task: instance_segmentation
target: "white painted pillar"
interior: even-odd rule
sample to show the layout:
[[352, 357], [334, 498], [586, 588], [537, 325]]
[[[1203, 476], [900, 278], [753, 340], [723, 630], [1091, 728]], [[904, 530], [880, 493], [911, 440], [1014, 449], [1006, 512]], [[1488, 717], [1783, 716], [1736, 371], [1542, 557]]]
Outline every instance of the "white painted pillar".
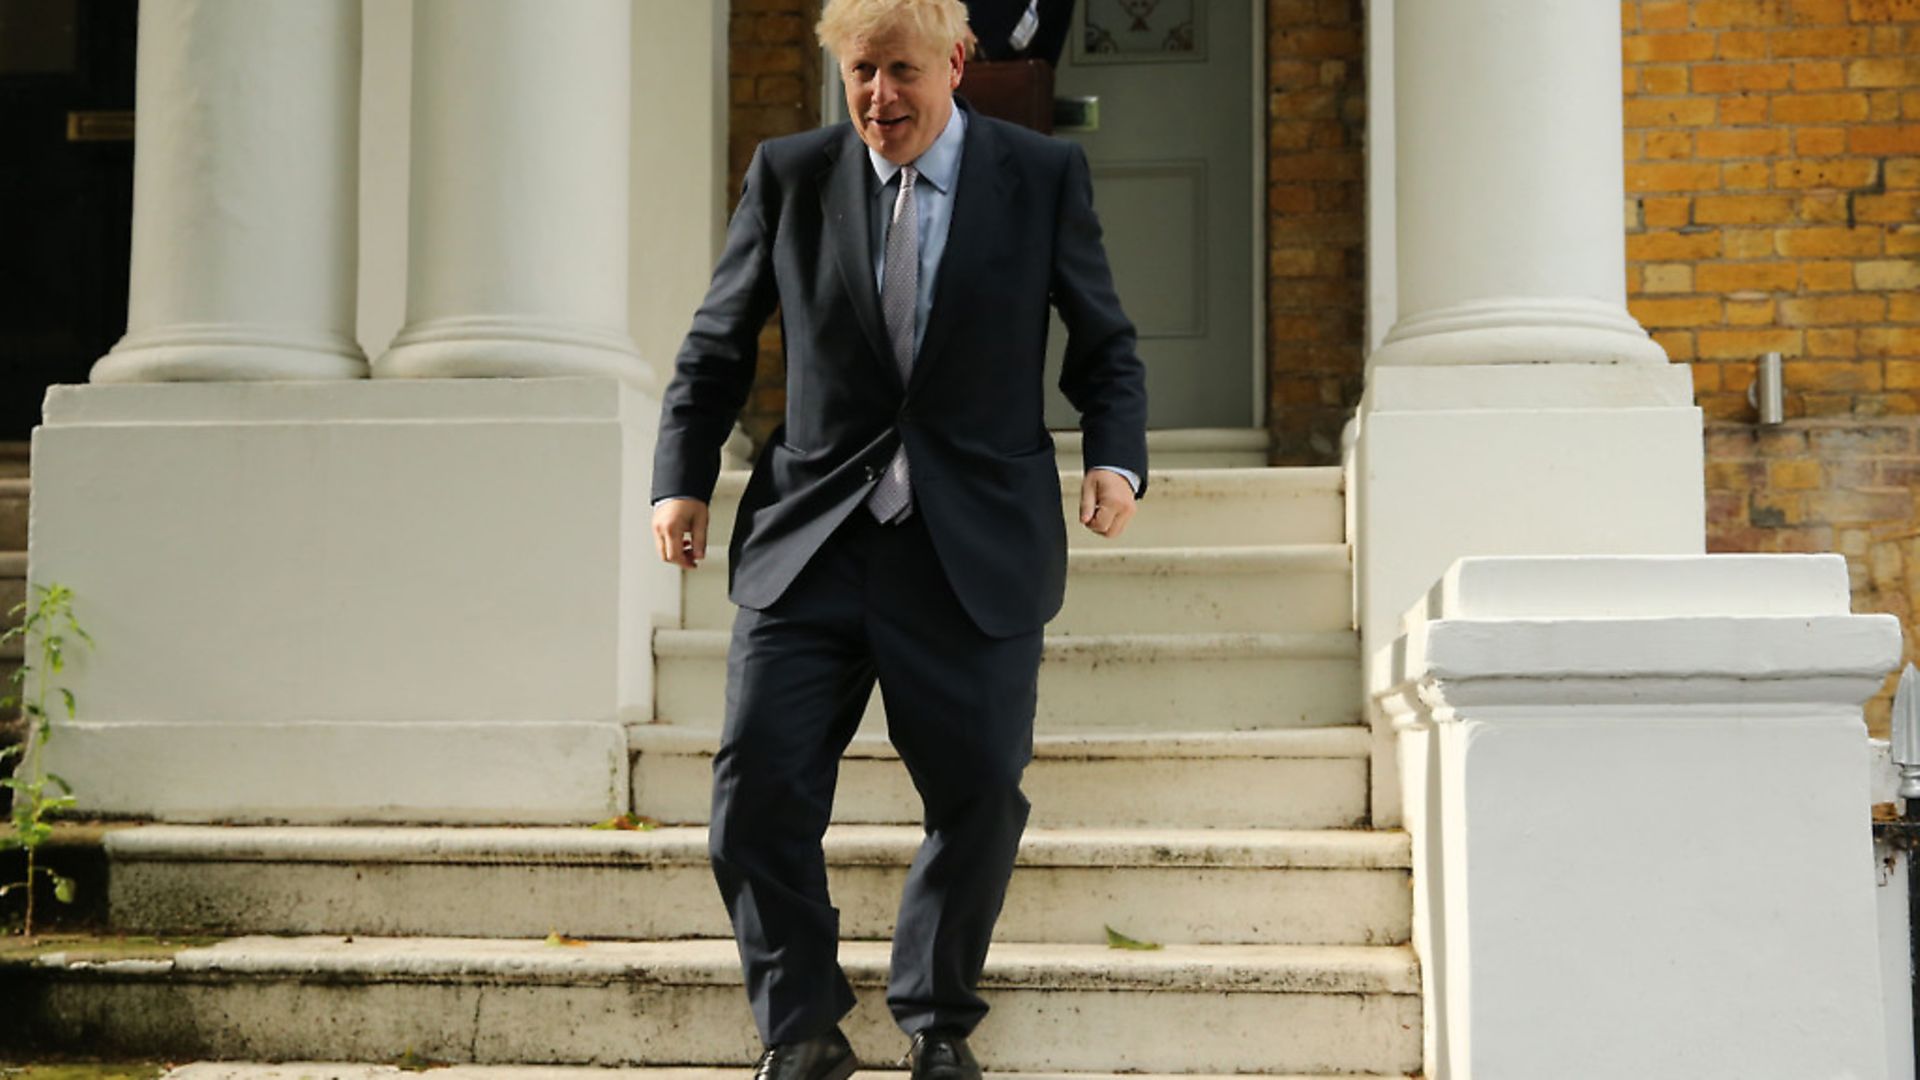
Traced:
[[1399, 735], [1414, 861], [1414, 945], [1420, 957], [1428, 1039], [1423, 1074], [1436, 1080], [1487, 1080], [1551, 1076], [1570, 1080], [1831, 1077], [1884, 1080], [1888, 1075], [1872, 839], [1867, 824], [1869, 746], [1861, 708], [1901, 656], [1900, 624], [1890, 615], [1850, 615], [1848, 573], [1840, 555], [1462, 559], [1408, 616], [1380, 702]]
[[141, 6], [137, 50], [134, 197], [127, 334], [91, 369], [92, 382], [335, 379], [364, 377], [367, 363], [354, 337], [361, 3], [357, 0], [150, 0]]
[[1666, 354], [1626, 312], [1620, 21], [1616, 6], [1574, 0], [1458, 0], [1449, 4], [1403, 3], [1394, 8], [1394, 133], [1397, 159], [1398, 319], [1371, 361], [1376, 364], [1476, 364], [1560, 361], [1666, 364]]
[[373, 367], [376, 377], [542, 376], [593, 375], [616, 376], [644, 393], [656, 393], [659, 380], [641, 360], [628, 329], [631, 0], [415, 0], [407, 323]]
[[[1393, 4], [1391, 34], [1370, 37], [1370, 48], [1392, 53], [1394, 182], [1369, 185], [1376, 218], [1395, 222], [1394, 323], [1368, 361], [1368, 380], [1346, 462], [1356, 556], [1356, 606], [1371, 686], [1377, 686], [1400, 616], [1453, 561], [1463, 556], [1550, 554], [1696, 554], [1705, 550], [1705, 506], [1700, 421], [1687, 368], [1675, 365], [1626, 312], [1620, 34], [1617, 9], [1580, 0], [1459, 0]], [[1375, 714], [1375, 823], [1390, 826], [1399, 813], [1391, 734]]]

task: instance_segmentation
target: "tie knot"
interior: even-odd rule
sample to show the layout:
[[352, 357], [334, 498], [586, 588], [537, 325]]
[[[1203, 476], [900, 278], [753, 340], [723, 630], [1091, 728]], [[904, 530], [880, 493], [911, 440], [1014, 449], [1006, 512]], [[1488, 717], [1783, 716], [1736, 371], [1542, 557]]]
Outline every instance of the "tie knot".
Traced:
[[910, 165], [902, 167], [901, 171], [902, 183], [903, 188], [909, 190], [913, 187], [918, 174], [916, 168]]

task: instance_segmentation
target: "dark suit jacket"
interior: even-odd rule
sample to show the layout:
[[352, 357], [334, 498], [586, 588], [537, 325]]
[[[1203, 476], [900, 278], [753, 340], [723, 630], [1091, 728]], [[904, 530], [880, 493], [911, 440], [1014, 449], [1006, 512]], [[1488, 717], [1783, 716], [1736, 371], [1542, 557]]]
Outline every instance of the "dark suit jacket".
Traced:
[[711, 501], [721, 448], [753, 383], [758, 334], [777, 302], [786, 349], [786, 418], [763, 449], [744, 493], [730, 546], [730, 598], [740, 606], [762, 609], [777, 600], [826, 537], [861, 504], [898, 445], [907, 446], [915, 511], [924, 515], [942, 566], [963, 607], [983, 632], [1001, 638], [1039, 628], [1058, 611], [1065, 592], [1066, 542], [1058, 468], [1043, 418], [1043, 376], [1049, 300], [1059, 309], [1069, 337], [1059, 386], [1081, 414], [1086, 462], [1130, 468], [1147, 486], [1145, 372], [1111, 281], [1092, 204], [1089, 171], [1082, 149], [970, 111], [950, 227], [921, 349], [904, 386], [887, 343], [870, 254], [868, 201], [878, 195], [865, 146], [848, 123], [764, 142], [754, 154], [708, 294], [696, 314], [664, 396], [652, 496], [687, 495]]

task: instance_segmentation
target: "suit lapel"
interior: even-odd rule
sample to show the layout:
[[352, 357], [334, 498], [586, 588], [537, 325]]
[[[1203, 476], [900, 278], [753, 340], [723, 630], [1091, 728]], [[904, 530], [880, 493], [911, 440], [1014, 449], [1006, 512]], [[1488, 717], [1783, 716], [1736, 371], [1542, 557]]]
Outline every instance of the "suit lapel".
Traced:
[[896, 389], [903, 389], [884, 327], [873, 271], [869, 198], [871, 169], [863, 143], [849, 125], [845, 138], [829, 145], [825, 182], [821, 186], [822, 209], [827, 235], [847, 293], [870, 347], [869, 353]]
[[977, 111], [956, 95], [955, 107], [968, 110], [968, 122], [956, 187], [955, 199], [924, 338], [907, 383], [909, 393], [924, 382], [927, 370], [940, 360], [964, 307], [963, 300], [968, 284], [987, 272], [986, 264], [996, 245], [1003, 242], [1004, 219], [1000, 209], [1011, 204], [1017, 194], [1018, 178], [1008, 159], [1008, 150]]

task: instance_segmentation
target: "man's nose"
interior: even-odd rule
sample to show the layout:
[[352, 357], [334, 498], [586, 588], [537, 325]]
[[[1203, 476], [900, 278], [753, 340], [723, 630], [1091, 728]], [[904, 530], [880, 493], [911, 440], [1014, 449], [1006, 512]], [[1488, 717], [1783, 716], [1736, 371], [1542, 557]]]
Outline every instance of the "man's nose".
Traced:
[[873, 93], [875, 104], [881, 106], [891, 103], [897, 96], [897, 88], [888, 77], [880, 75], [875, 78]]

